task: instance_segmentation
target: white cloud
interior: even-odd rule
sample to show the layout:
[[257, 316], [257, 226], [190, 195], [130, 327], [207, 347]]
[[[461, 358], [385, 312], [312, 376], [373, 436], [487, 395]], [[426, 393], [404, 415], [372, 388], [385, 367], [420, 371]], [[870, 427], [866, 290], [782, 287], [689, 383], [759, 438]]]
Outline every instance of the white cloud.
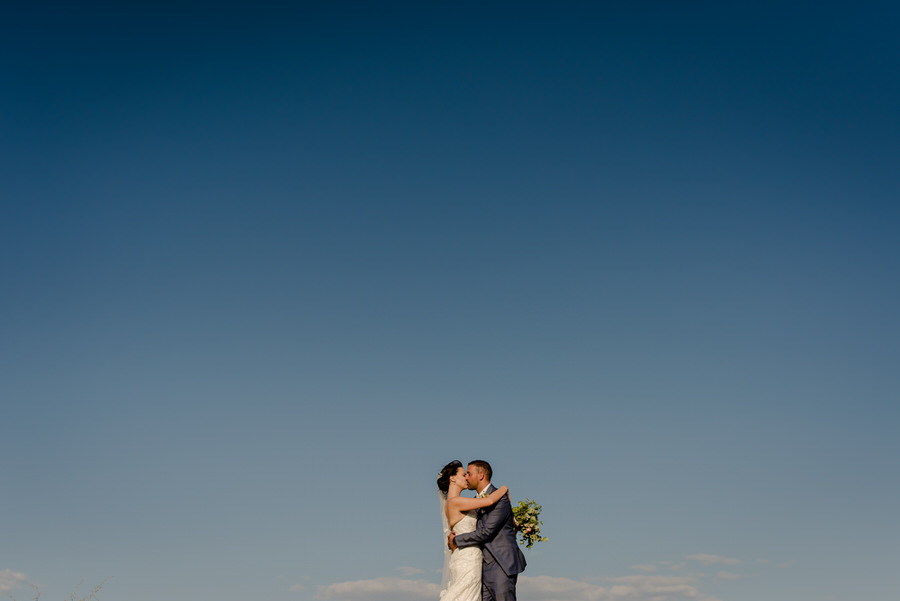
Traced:
[[718, 572], [717, 577], [721, 579], [736, 579], [741, 578], [741, 575], [733, 573], [723, 571], [719, 571], [721, 572]]
[[[713, 575], [676, 573], [662, 574], [656, 573], [658, 569], [670, 570], [684, 567], [683, 562], [663, 562], [648, 564], [636, 564], [630, 568], [641, 573], [625, 576], [578, 580], [560, 577], [520, 575], [517, 588], [521, 598], [531, 601], [719, 601], [701, 590]], [[440, 586], [429, 581], [406, 578], [385, 577], [368, 580], [349, 581], [319, 586], [316, 597], [325, 601], [433, 601], [439, 597]], [[738, 564], [739, 560], [713, 555], [700, 554], [687, 557], [691, 560], [709, 564]], [[421, 569], [404, 566], [397, 569], [406, 576], [424, 573]], [[739, 578], [739, 574], [722, 571], [716, 577], [725, 580]]]
[[518, 590], [523, 598], [527, 598], [531, 601], [677, 601], [685, 599], [691, 599], [699, 601], [717, 601], [699, 591], [695, 577], [684, 577], [647, 575], [635, 575], [608, 579], [608, 586], [562, 578], [544, 576], [530, 577], [523, 575], [519, 578]]
[[306, 589], [305, 588], [302, 584], [294, 584], [294, 585], [290, 587], [289, 591], [292, 592], [300, 592]]
[[549, 601], [553, 600], [564, 601], [584, 600], [589, 601], [607, 599], [607, 589], [598, 585], [564, 578], [545, 576], [530, 577], [523, 574], [518, 578], [517, 591], [523, 598], [536, 601]]
[[344, 582], [319, 587], [316, 598], [340, 601], [432, 601], [438, 597], [440, 592], [440, 585], [420, 580], [407, 580], [396, 578], [377, 578], [379, 579]]
[[27, 577], [25, 574], [18, 572], [14, 572], [8, 569], [0, 570], [0, 593], [6, 593], [14, 589], [21, 584], [27, 581]]
[[716, 555], [706, 554], [696, 554], [687, 556], [686, 559], [694, 560], [706, 564], [715, 564], [720, 563], [730, 565], [735, 565], [741, 563], [739, 559], [734, 559]]
[[614, 585], [610, 590], [613, 599], [625, 599], [637, 601], [666, 601], [670, 599], [701, 599], [705, 601], [715, 601], [698, 590], [696, 579], [689, 577], [663, 576], [635, 575], [611, 579]]

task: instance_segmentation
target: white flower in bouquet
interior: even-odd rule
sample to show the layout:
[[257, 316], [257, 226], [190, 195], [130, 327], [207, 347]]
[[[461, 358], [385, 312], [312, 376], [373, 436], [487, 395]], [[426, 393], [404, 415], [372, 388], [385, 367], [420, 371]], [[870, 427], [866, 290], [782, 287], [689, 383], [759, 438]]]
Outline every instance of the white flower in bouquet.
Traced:
[[512, 509], [517, 531], [521, 538], [519, 542], [525, 544], [527, 548], [531, 548], [534, 543], [547, 541], [549, 539], [540, 535], [540, 527], [542, 523], [539, 519], [541, 508], [535, 501], [526, 498], [525, 500], [520, 502]]

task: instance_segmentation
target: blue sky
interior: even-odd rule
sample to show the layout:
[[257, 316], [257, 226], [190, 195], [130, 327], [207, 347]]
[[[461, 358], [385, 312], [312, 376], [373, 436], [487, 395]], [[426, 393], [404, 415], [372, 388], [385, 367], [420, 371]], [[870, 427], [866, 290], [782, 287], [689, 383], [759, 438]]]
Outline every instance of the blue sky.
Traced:
[[103, 600], [425, 601], [436, 598], [442, 557], [435, 477], [449, 459], [488, 458], [514, 497], [541, 502], [548, 541], [529, 550], [519, 597], [537, 601], [894, 601], [898, 591], [898, 321], [900, 105], [898, 9], [889, 3], [805, 4], [470, 3], [443, 5], [335, 3], [286, 7], [199, 3], [14, 7], [0, 24], [0, 408], [3, 416], [0, 440], [0, 592], [26, 599], [32, 582], [51, 600], [106, 580]]

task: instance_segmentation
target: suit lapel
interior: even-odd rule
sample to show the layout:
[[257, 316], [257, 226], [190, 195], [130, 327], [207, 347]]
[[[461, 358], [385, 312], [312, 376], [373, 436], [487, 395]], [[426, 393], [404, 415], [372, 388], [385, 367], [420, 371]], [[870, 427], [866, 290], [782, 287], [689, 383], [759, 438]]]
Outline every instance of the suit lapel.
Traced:
[[[490, 506], [488, 507], [478, 509], [478, 519], [480, 520], [491, 508]], [[489, 495], [497, 489], [493, 484], [491, 484], [482, 491], [485, 492], [485, 496]]]

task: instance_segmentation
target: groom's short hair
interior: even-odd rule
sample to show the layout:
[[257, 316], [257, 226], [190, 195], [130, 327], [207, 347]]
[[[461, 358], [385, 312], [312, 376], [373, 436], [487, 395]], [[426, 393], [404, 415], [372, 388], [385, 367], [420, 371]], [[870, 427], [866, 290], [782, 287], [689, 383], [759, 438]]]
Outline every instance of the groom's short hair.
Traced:
[[490, 465], [487, 461], [481, 460], [474, 460], [469, 462], [469, 465], [473, 465], [481, 469], [485, 472], [487, 480], [490, 482], [492, 477], [492, 469]]

